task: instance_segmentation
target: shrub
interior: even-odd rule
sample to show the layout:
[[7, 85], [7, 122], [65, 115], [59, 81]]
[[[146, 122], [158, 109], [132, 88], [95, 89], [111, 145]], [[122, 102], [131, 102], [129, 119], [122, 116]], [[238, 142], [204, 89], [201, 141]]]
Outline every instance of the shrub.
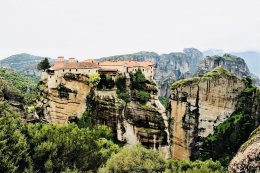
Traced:
[[139, 100], [140, 103], [144, 104], [148, 101], [149, 101], [151, 97], [149, 93], [145, 91], [137, 91], [136, 96]]
[[101, 75], [100, 77], [100, 81], [97, 86], [98, 89], [112, 89], [115, 85], [115, 83], [111, 76], [105, 75]]
[[105, 166], [97, 171], [101, 173], [114, 172], [120, 173], [137, 172], [163, 172], [165, 169], [165, 160], [155, 151], [146, 149], [142, 146], [139, 144], [130, 148], [126, 148], [122, 149], [119, 153], [112, 156], [107, 162]]
[[124, 92], [117, 92], [118, 98], [119, 98], [125, 101], [126, 102], [130, 102], [130, 96], [128, 92], [126, 91]]
[[99, 73], [90, 73], [89, 76], [89, 86], [92, 87], [97, 85], [100, 81], [100, 77]]

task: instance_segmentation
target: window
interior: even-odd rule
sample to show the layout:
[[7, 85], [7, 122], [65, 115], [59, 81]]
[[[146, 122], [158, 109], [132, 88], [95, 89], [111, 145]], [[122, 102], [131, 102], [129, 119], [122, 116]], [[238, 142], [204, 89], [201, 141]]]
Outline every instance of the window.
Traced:
[[90, 70], [87, 71], [90, 72]]
[[144, 69], [143, 70], [144, 72]]
[[64, 68], [63, 71], [64, 73]]
[[57, 79], [56, 82], [57, 84]]
[[71, 72], [71, 69], [68, 70]]
[[77, 68], [76, 71], [78, 71]]

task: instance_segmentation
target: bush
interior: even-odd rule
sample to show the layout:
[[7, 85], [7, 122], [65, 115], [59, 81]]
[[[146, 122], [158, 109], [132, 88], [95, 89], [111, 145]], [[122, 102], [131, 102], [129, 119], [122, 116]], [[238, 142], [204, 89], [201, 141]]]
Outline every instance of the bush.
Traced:
[[144, 90], [145, 88], [146, 79], [144, 75], [140, 69], [138, 69], [136, 73], [132, 76], [132, 88], [135, 89], [140, 90]]
[[100, 82], [98, 84], [97, 88], [100, 89], [112, 89], [115, 85], [115, 83], [111, 76], [105, 75], [101, 75], [100, 78]]
[[117, 92], [118, 98], [119, 98], [125, 101], [126, 102], [130, 102], [130, 96], [128, 92], [126, 91], [124, 92]]
[[70, 170], [76, 170], [79, 172], [86, 172], [90, 170], [95, 172], [99, 166], [104, 164], [111, 155], [118, 152], [119, 147], [112, 142], [112, 132], [105, 126], [98, 126], [94, 129], [84, 128], [79, 128], [74, 124], [53, 126], [53, 125], [40, 123], [30, 124], [25, 123], [20, 119], [18, 114], [12, 111], [9, 105], [5, 102], [0, 102], [0, 172], [62, 172]]
[[167, 108], [168, 108], [168, 107], [170, 103], [168, 98], [163, 96], [159, 96], [159, 100], [164, 107]]
[[140, 103], [144, 104], [148, 101], [149, 101], [151, 97], [149, 93], [145, 91], [137, 91], [136, 96], [139, 100]]
[[179, 173], [223, 173], [227, 171], [221, 166], [220, 162], [216, 161], [218, 162], [211, 161], [213, 160], [201, 161], [197, 160], [193, 162], [189, 161], [168, 160], [167, 163], [166, 169], [166, 173], [178, 172]]
[[126, 78], [124, 77], [118, 77], [115, 82], [116, 86], [119, 91], [125, 91], [126, 87]]
[[97, 85], [100, 81], [100, 77], [99, 73], [90, 73], [89, 76], [89, 86], [92, 87]]
[[155, 151], [146, 149], [142, 146], [139, 144], [130, 148], [126, 148], [122, 149], [119, 153], [112, 156], [107, 162], [105, 166], [97, 171], [100, 173], [106, 173], [111, 172], [122, 173], [141, 172], [139, 173], [146, 172], [163, 172], [165, 169], [165, 160]]

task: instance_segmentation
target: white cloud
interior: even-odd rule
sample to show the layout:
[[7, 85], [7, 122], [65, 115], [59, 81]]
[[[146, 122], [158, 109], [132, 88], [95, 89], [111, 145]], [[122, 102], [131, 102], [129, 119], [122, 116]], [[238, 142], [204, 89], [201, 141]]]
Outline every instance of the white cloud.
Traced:
[[74, 56], [78, 58], [92, 57], [97, 58], [102, 56], [106, 56], [125, 53], [130, 53], [143, 50], [165, 53], [173, 51], [180, 51], [186, 47], [194, 47], [203, 50], [210, 48], [217, 48], [229, 51], [260, 50], [260, 0], [254, 0], [247, 1], [243, 0], [162, 0], [161, 1], [155, 0], [86, 0], [11, 0], [0, 0], [0, 19], [1, 23], [0, 32], [0, 57], [6, 56], [17, 53], [25, 52], [39, 55], [55, 57], [60, 55], [69, 56]]

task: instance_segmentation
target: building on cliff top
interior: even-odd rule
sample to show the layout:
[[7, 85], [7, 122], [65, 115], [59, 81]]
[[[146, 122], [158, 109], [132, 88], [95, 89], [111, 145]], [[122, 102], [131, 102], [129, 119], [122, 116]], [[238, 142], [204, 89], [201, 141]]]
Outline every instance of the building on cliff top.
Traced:
[[109, 75], [113, 78], [119, 73], [129, 76], [130, 73], [134, 73], [139, 69], [141, 70], [147, 79], [153, 79], [154, 74], [154, 70], [153, 63], [149, 61], [112, 61], [96, 62], [95, 60], [91, 59], [85, 60], [80, 62], [74, 58], [70, 58], [67, 60], [64, 59], [64, 57], [58, 57], [53, 65], [45, 72], [43, 72], [42, 76], [42, 80], [47, 79], [48, 83], [48, 88], [55, 88], [62, 82], [61, 80], [65, 73], [82, 74], [86, 75], [92, 73], [97, 73]]

